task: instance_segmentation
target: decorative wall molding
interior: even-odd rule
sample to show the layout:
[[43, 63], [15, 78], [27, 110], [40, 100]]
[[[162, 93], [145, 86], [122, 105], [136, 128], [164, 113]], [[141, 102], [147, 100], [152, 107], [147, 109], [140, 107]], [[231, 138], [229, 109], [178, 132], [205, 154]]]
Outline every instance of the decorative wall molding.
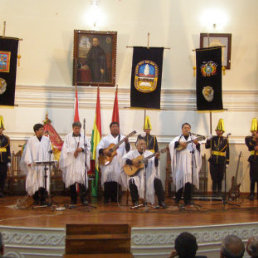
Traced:
[[[16, 104], [19, 107], [42, 107], [65, 108], [73, 108], [74, 100], [74, 86], [47, 86], [25, 85], [16, 85]], [[196, 111], [196, 103], [195, 90], [187, 89], [161, 89], [161, 110], [187, 110]], [[224, 108], [230, 111], [258, 111], [258, 90], [238, 90], [234, 91], [230, 90], [225, 90], [223, 93]], [[78, 87], [78, 92], [80, 104], [80, 108], [94, 108], [96, 99], [96, 87]], [[109, 109], [113, 107], [114, 94], [115, 88], [101, 87], [101, 107]], [[120, 108], [129, 108], [130, 104], [130, 88], [121, 88], [119, 91], [119, 104]]]

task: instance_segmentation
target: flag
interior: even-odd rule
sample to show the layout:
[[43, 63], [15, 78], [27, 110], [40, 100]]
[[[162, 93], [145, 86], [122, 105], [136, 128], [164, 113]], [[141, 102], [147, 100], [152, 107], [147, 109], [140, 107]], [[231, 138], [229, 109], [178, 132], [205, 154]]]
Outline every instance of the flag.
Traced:
[[222, 86], [221, 63], [221, 47], [213, 47], [211, 48], [206, 48], [196, 49], [196, 69], [197, 73], [196, 82], [196, 90], [197, 110], [219, 110], [223, 109], [222, 98]]
[[75, 96], [75, 100], [74, 115], [74, 122], [78, 122], [80, 121], [79, 116], [79, 112], [78, 99], [78, 95], [77, 88], [76, 86]]
[[15, 97], [16, 76], [17, 58], [18, 44], [19, 38], [0, 37], [0, 105], [12, 106], [14, 105]]
[[151, 108], [156, 109], [160, 109], [160, 97], [162, 74], [163, 54], [164, 48], [154, 48], [138, 47], [134, 47], [131, 76], [131, 107]]
[[60, 136], [56, 131], [54, 127], [52, 126], [51, 121], [48, 117], [48, 114], [46, 114], [46, 118], [44, 122], [44, 134], [49, 137], [52, 147], [52, 149], [55, 160], [59, 160], [61, 152], [62, 147], [63, 145], [63, 141]]
[[96, 160], [96, 152], [97, 146], [101, 139], [101, 121], [100, 102], [100, 98], [99, 87], [97, 90], [96, 113], [95, 114], [95, 119], [92, 132], [91, 141], [91, 148], [92, 160], [94, 160], [90, 163], [96, 166], [91, 167], [91, 169], [94, 174], [95, 171], [95, 178], [93, 182], [92, 183], [91, 188], [92, 196], [97, 196], [98, 194], [98, 189], [99, 171], [98, 160]]
[[119, 124], [119, 114], [118, 99], [117, 95], [118, 93], [118, 88], [116, 88], [115, 97], [113, 109], [112, 120], [112, 122], [118, 122]]

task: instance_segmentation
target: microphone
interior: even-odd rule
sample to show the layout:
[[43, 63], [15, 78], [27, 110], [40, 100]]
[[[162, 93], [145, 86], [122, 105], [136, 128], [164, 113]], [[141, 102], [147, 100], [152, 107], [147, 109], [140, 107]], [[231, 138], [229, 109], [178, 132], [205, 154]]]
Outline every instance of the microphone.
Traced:
[[85, 131], [86, 125], [86, 119], [84, 117], [83, 122], [83, 128]]
[[53, 153], [53, 150], [49, 150], [48, 153], [51, 154]]

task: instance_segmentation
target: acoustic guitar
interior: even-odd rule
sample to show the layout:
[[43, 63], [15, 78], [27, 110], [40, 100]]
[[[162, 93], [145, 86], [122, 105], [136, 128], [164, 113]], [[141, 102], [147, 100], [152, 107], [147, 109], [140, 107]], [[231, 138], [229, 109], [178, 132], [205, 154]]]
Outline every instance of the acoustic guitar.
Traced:
[[239, 155], [238, 160], [236, 172], [236, 175], [232, 177], [231, 189], [229, 191], [229, 199], [234, 200], [239, 198], [240, 196], [240, 189], [241, 183], [238, 184], [237, 181], [239, 168], [240, 160], [242, 154], [242, 150]]
[[100, 155], [99, 158], [99, 164], [102, 166], [106, 166], [110, 164], [115, 156], [117, 155], [117, 153], [116, 151], [123, 142], [128, 138], [137, 133], [136, 132], [135, 130], [134, 130], [124, 138], [116, 144], [113, 143], [108, 146], [108, 147], [103, 150], [109, 152], [109, 155]]
[[[205, 136], [198, 136], [198, 137], [189, 141], [185, 142], [186, 143], [186, 147], [189, 143], [191, 143], [195, 140], [199, 141], [204, 140], [205, 140]], [[177, 151], [181, 151], [182, 150], [186, 148], [180, 145], [177, 145], [179, 146], [176, 148]]]
[[141, 155], [131, 161], [133, 162], [137, 162], [137, 164], [136, 166], [134, 165], [125, 164], [123, 167], [125, 174], [127, 174], [129, 176], [133, 176], [137, 174], [140, 170], [144, 168], [144, 166], [150, 158], [154, 157], [157, 153], [165, 153], [167, 151], [167, 147], [166, 147], [157, 152], [152, 154], [146, 157], [145, 158]]

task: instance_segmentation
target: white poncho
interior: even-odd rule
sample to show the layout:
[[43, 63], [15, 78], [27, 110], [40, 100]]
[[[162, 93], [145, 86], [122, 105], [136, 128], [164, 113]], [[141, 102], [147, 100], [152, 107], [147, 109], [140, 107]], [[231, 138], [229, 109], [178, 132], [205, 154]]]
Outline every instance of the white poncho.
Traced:
[[[66, 187], [68, 187], [76, 183], [84, 184], [87, 189], [88, 187], [88, 179], [87, 172], [90, 168], [90, 143], [85, 135], [81, 133], [81, 136], [73, 137], [73, 133], [69, 133], [65, 138], [61, 153], [59, 164], [61, 171], [62, 169], [63, 180]], [[83, 148], [85, 152], [79, 152], [77, 158], [74, 157], [74, 153], [77, 148]], [[84, 161], [86, 157], [86, 162]]]
[[[48, 137], [42, 136], [41, 141], [35, 136], [33, 136], [27, 141], [21, 160], [21, 166], [22, 170], [26, 173], [26, 189], [27, 193], [31, 196], [40, 188], [45, 187], [44, 172], [44, 166], [39, 166], [34, 164], [34, 162], [39, 161], [48, 161], [52, 160], [52, 156], [50, 153], [51, 149], [51, 145], [50, 141]], [[50, 177], [50, 173], [49, 168], [47, 165], [48, 170], [47, 171], [47, 175], [46, 188], [49, 192]], [[27, 165], [31, 164], [31, 166]]]
[[[177, 141], [185, 142], [197, 138], [194, 136], [189, 136], [187, 140], [182, 136], [178, 136], [171, 141], [169, 145], [171, 160], [171, 168], [173, 181], [176, 186], [176, 191], [182, 188], [187, 183], [191, 183], [195, 185], [198, 190], [199, 186], [199, 172], [201, 168], [202, 163], [201, 156], [201, 152], [196, 149], [196, 145], [193, 143], [188, 144], [186, 148], [180, 151], [178, 151], [174, 148]], [[193, 179], [191, 178], [193, 173]]]
[[[141, 169], [135, 176], [131, 177], [127, 176], [127, 188], [129, 188], [129, 180], [133, 180], [135, 184], [137, 187], [139, 195], [140, 198], [144, 199], [145, 191], [145, 177], [144, 173], [146, 170], [146, 201], [154, 205], [155, 199], [154, 179], [160, 177], [159, 167], [155, 167], [155, 157], [151, 157], [153, 158], [148, 159], [148, 163], [146, 169]], [[141, 155], [138, 151], [139, 150], [133, 150], [124, 155], [123, 158], [123, 165], [126, 164], [126, 160], [128, 159], [132, 160], [136, 158]], [[153, 154], [151, 151], [146, 150], [143, 154], [144, 158], [149, 156]]]
[[[122, 162], [122, 156], [126, 153], [125, 144], [126, 143], [122, 143], [116, 151], [117, 151], [117, 155], [115, 156], [110, 164], [106, 166], [100, 166], [101, 170], [101, 184], [103, 188], [105, 182], [109, 182], [114, 181], [120, 184], [121, 184], [121, 180]], [[99, 150], [107, 148], [111, 143], [116, 144], [124, 138], [126, 138], [122, 135], [120, 135], [120, 139], [119, 140], [119, 136], [115, 137], [114, 137], [110, 134], [105, 137], [101, 139], [100, 143], [98, 144], [96, 154], [97, 152], [97, 160], [99, 156]]]

